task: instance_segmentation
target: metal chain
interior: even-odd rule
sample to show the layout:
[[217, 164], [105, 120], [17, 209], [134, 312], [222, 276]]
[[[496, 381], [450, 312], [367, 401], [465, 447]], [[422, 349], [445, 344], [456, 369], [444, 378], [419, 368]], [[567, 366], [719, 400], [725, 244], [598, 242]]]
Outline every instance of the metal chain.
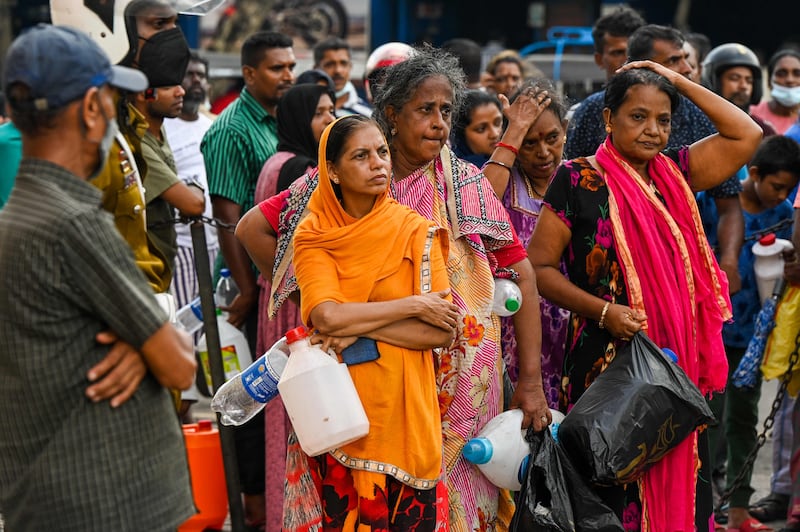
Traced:
[[792, 377], [792, 371], [800, 358], [800, 331], [798, 331], [795, 340], [795, 347], [789, 358], [789, 364], [785, 373], [782, 375], [780, 385], [775, 398], [772, 403], [770, 413], [764, 421], [762, 432], [758, 435], [756, 443], [748, 455], [739, 472], [735, 478], [730, 488], [722, 494], [717, 507], [721, 508], [727, 503], [730, 498], [732, 493], [740, 487], [751, 471], [756, 460], [759, 451], [766, 441], [767, 437], [767, 432], [773, 427], [775, 415], [780, 407], [786, 392], [789, 382]]
[[181, 217], [161, 222], [155, 223], [150, 225], [150, 229], [160, 228], [172, 225], [183, 224], [190, 224], [197, 221], [201, 222], [218, 229], [233, 233], [237, 225], [224, 222], [216, 218], [211, 218], [204, 216], [199, 216], [197, 217]]

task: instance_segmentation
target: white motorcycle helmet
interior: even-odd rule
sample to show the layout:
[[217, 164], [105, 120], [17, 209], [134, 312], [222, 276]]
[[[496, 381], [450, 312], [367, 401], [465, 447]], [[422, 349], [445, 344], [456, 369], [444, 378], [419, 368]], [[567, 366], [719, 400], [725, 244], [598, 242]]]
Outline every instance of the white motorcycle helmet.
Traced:
[[384, 69], [395, 64], [399, 63], [408, 59], [413, 52], [413, 48], [408, 44], [401, 42], [389, 42], [375, 48], [370, 54], [367, 59], [364, 74], [364, 84], [368, 99], [373, 101], [373, 90], [371, 90], [370, 85], [375, 85], [380, 83], [381, 73]]
[[[132, 0], [50, 0], [51, 17], [53, 24], [70, 26], [85, 32], [103, 48], [113, 64], [119, 63], [127, 54], [130, 48], [128, 33], [126, 29], [124, 14], [125, 9]], [[165, 0], [181, 14], [203, 15], [222, 4], [226, 0]]]

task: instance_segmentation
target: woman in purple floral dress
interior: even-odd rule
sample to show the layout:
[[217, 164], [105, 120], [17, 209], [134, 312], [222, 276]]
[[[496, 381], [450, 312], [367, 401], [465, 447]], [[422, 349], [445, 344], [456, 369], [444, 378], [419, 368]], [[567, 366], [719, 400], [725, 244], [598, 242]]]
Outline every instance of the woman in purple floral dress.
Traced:
[[[504, 102], [508, 125], [502, 139], [496, 146], [490, 163], [483, 170], [508, 212], [511, 221], [523, 245], [528, 247], [542, 207], [544, 194], [555, 171], [561, 162], [565, 142], [566, 118], [566, 107], [548, 79], [541, 79], [527, 82], [513, 98], [511, 104]], [[569, 312], [540, 297], [542, 328], [541, 364], [545, 395], [551, 408], [558, 409], [564, 351]], [[502, 321], [502, 351], [509, 377], [515, 385], [517, 378], [517, 348], [512, 317], [504, 317]]]

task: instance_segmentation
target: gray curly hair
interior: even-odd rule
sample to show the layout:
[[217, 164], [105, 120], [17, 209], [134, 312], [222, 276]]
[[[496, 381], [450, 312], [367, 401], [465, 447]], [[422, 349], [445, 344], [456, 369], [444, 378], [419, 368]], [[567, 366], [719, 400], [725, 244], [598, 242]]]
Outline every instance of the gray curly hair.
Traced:
[[434, 76], [442, 76], [447, 79], [453, 90], [452, 115], [456, 114], [463, 94], [466, 88], [465, 75], [461, 68], [458, 60], [454, 55], [428, 45], [420, 47], [415, 47], [409, 58], [388, 68], [386, 76], [380, 90], [375, 97], [373, 117], [379, 124], [390, 145], [392, 141], [391, 127], [386, 114], [386, 110], [389, 106], [398, 111], [413, 98], [420, 85], [426, 80]]

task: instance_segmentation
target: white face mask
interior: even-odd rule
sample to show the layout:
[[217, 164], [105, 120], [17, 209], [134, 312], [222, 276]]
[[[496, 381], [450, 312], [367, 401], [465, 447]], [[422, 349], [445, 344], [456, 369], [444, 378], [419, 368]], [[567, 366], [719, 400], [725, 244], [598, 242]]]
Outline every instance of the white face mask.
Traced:
[[800, 104], [800, 86], [792, 87], [787, 87], [778, 85], [774, 85], [771, 92], [771, 96], [776, 102], [785, 107], [794, 107]]

